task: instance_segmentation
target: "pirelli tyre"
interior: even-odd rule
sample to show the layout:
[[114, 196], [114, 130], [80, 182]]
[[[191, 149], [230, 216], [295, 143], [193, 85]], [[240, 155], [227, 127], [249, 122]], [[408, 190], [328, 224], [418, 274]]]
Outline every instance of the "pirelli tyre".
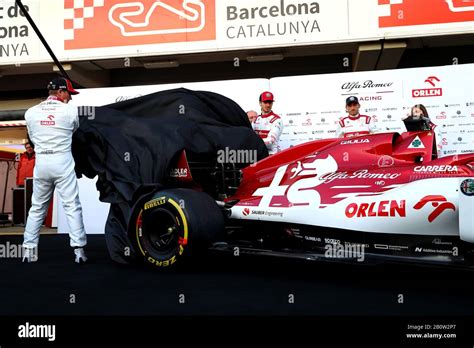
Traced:
[[211, 243], [217, 239], [224, 229], [224, 218], [220, 209], [212, 198], [208, 194], [188, 189], [167, 189], [141, 198], [134, 206], [129, 224], [129, 236], [136, 249], [137, 254], [147, 263], [158, 268], [168, 268], [185, 260], [199, 251], [205, 250]]

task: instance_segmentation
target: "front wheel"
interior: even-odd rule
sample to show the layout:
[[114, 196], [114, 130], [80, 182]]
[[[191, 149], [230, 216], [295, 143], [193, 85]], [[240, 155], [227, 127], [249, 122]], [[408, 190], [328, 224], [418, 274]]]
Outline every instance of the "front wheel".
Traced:
[[144, 261], [158, 268], [166, 268], [188, 257], [193, 253], [208, 246], [219, 238], [224, 229], [224, 218], [220, 209], [212, 198], [205, 193], [186, 189], [168, 189], [140, 198], [133, 208], [129, 226], [129, 236], [137, 251]]

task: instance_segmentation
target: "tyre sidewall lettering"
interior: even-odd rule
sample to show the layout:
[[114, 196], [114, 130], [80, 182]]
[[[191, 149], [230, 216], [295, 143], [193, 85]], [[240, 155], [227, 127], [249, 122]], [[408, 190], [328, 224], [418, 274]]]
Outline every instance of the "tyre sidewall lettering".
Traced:
[[[164, 268], [172, 265], [178, 261], [178, 258], [184, 254], [185, 250], [184, 246], [187, 245], [188, 235], [188, 225], [186, 215], [178, 203], [174, 199], [164, 196], [148, 200], [142, 204], [140, 211], [135, 221], [135, 235], [138, 246], [142, 254], [147, 262], [155, 266]], [[171, 212], [178, 226], [179, 236], [178, 240], [180, 239], [184, 240], [184, 243], [177, 244], [175, 250], [174, 254], [170, 257], [163, 260], [158, 259], [152, 256], [145, 246], [146, 245], [142, 240], [148, 237], [141, 233], [141, 228], [140, 219], [142, 217], [145, 210], [157, 209], [155, 208], [165, 209]]]

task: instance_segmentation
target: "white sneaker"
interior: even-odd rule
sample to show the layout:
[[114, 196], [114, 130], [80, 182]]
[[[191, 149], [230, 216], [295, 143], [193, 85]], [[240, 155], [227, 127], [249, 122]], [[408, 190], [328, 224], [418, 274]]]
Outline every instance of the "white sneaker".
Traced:
[[37, 248], [29, 248], [23, 247], [23, 255], [22, 262], [27, 263], [37, 262], [38, 258]]
[[75, 262], [78, 263], [85, 263], [87, 260], [87, 256], [86, 258], [85, 252], [83, 248], [75, 248], [74, 250], [75, 258]]

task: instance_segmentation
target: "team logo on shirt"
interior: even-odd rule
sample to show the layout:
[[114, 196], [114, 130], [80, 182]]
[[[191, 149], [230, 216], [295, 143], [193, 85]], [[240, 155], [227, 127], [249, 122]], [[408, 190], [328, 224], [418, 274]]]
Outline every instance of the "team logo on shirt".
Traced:
[[55, 119], [54, 121], [55, 116], [51, 115], [49, 115], [48, 117], [47, 115], [47, 120], [41, 120], [40, 123], [41, 126], [54, 126], [55, 124]]

